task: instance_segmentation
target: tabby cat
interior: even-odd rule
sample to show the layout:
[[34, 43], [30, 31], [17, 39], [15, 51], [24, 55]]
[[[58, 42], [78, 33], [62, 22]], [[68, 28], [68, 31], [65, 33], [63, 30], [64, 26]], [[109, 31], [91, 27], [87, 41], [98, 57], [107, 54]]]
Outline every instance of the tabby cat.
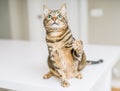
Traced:
[[44, 79], [47, 79], [53, 76], [57, 77], [57, 78], [61, 79], [61, 85], [64, 87], [68, 87], [70, 85], [68, 81], [68, 79], [73, 78], [77, 78], [81, 79], [82, 77], [81, 73], [80, 72], [86, 65], [87, 63], [92, 64], [101, 63], [102, 61], [103, 60], [94, 61], [96, 62], [90, 61], [86, 61], [86, 57], [84, 52], [83, 49], [83, 45], [82, 41], [78, 40], [77, 40], [72, 36], [70, 28], [69, 29], [66, 13], [66, 4], [63, 4], [60, 9], [56, 10], [51, 10], [46, 6], [44, 4], [43, 10], [44, 8], [44, 21], [43, 21], [46, 32], [46, 40], [48, 48], [49, 55], [48, 58], [48, 65], [50, 69], [50, 71], [46, 74], [44, 75]]

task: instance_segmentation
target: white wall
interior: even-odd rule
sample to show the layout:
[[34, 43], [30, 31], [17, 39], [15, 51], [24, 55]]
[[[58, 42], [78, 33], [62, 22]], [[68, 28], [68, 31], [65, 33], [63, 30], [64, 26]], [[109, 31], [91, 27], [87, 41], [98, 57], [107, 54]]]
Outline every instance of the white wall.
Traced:
[[[9, 14], [10, 22], [10, 27], [12, 39], [22, 40], [27, 39], [35, 41], [43, 41], [45, 38], [45, 31], [43, 25], [43, 4], [46, 4], [49, 8], [54, 9], [58, 9], [64, 3], [68, 4], [67, 5], [67, 12], [69, 25], [72, 31], [74, 37], [78, 39], [82, 39], [82, 40], [86, 41], [86, 34], [85, 36], [86, 26], [86, 9], [84, 5], [85, 5], [87, 0], [53, 0], [8, 0], [9, 5], [9, 10], [10, 16]], [[38, 16], [41, 16], [41, 19], [38, 18]], [[83, 32], [80, 31], [83, 30]]]
[[79, 8], [78, 6], [79, 10], [79, 30], [80, 28], [79, 34], [80, 38], [83, 42], [85, 44], [89, 43], [88, 42], [88, 0], [79, 0]]
[[[49, 8], [54, 9], [58, 9], [64, 3], [68, 4], [67, 5], [67, 12], [69, 25], [75, 38], [80, 39], [81, 39], [85, 42], [87, 41], [87, 37], [86, 33], [87, 29], [87, 11], [87, 0], [53, 0], [8, 0], [9, 5], [9, 10], [10, 16], [9, 14], [10, 22], [10, 26], [12, 27], [8, 28], [11, 30], [12, 39], [22, 40], [24, 39], [36, 41], [43, 41], [45, 38], [45, 31], [43, 25], [43, 4], [46, 4]], [[41, 16], [41, 19], [38, 18], [38, 16]]]
[[28, 25], [29, 29], [29, 37], [31, 41], [40, 41], [40, 42], [44, 40], [45, 39], [44, 37], [45, 33], [44, 35], [45, 31], [43, 30], [43, 26], [42, 19], [39, 19], [38, 16], [41, 15], [42, 9], [42, 2], [39, 0], [27, 0], [27, 3], [28, 15], [29, 27]]

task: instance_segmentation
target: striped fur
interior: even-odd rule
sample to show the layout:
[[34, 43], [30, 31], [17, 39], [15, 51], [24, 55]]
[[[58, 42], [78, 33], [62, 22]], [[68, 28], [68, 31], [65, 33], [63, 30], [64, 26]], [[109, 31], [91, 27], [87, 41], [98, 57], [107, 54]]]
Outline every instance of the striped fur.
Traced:
[[[86, 66], [86, 62], [87, 63], [85, 54], [83, 50], [83, 45], [82, 41], [77, 40], [73, 37], [70, 29], [68, 25], [66, 14], [66, 6], [67, 5], [63, 4], [60, 9], [56, 10], [51, 10], [45, 6], [44, 7], [44, 21], [43, 21], [46, 32], [46, 40], [48, 47], [49, 56], [48, 57], [48, 65], [50, 69], [50, 71], [46, 74], [45, 74], [44, 78], [46, 79], [52, 77], [50, 76], [54, 76], [61, 79], [62, 86], [65, 87], [69, 86], [68, 79], [76, 77], [77, 78], [82, 78], [80, 71]], [[90, 60], [89, 63], [90, 65]]]

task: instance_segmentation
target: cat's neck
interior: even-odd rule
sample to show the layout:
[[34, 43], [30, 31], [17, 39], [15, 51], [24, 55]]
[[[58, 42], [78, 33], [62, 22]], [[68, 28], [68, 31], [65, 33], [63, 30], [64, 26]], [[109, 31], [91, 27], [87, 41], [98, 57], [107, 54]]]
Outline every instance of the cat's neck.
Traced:
[[69, 28], [68, 26], [64, 26], [66, 27], [58, 28], [47, 28], [47, 33], [46, 31], [47, 35], [47, 36], [52, 37], [59, 37], [65, 33]]
[[67, 27], [66, 29], [61, 32], [60, 32], [58, 36], [52, 36], [55, 34], [49, 33], [46, 35], [46, 39], [50, 41], [55, 41], [53, 42], [60, 40], [64, 37], [65, 37], [65, 35], [69, 32], [70, 34], [71, 30]]

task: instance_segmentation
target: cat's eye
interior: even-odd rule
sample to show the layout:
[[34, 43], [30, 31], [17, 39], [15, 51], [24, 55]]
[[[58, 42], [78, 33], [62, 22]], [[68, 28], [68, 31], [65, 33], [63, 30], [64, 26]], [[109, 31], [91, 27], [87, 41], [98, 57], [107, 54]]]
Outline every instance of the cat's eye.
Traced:
[[59, 13], [58, 18], [62, 18], [62, 15], [60, 14]]
[[50, 15], [48, 15], [48, 18], [51, 19], [53, 17]]

